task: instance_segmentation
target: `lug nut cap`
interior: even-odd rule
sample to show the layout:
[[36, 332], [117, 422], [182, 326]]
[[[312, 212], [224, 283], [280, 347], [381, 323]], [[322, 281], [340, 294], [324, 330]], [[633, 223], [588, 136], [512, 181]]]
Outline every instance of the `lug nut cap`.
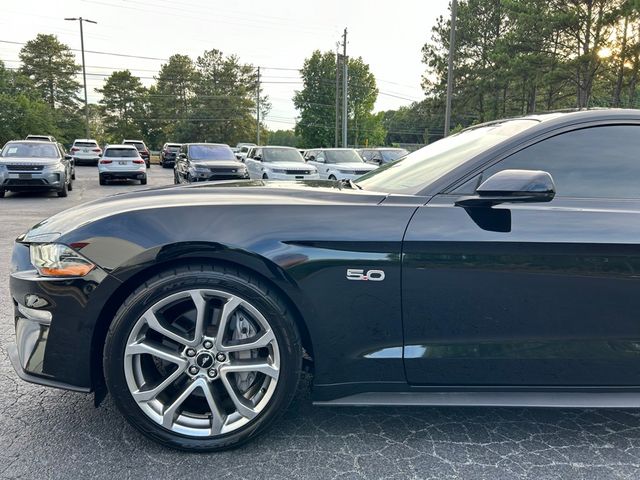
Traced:
[[216, 356], [216, 360], [219, 362], [224, 362], [226, 359], [226, 355], [223, 353], [218, 353]]
[[193, 375], [195, 375], [199, 372], [199, 368], [196, 366], [193, 366], [189, 367], [189, 373]]
[[186, 354], [188, 357], [192, 357], [196, 355], [196, 350], [192, 348], [188, 348], [186, 351]]
[[217, 370], [213, 368], [211, 369], [209, 369], [207, 373], [210, 378], [216, 378], [218, 374]]
[[209, 349], [213, 347], [213, 343], [211, 341], [207, 340], [208, 341], [205, 341], [203, 345], [205, 347], [203, 348]]

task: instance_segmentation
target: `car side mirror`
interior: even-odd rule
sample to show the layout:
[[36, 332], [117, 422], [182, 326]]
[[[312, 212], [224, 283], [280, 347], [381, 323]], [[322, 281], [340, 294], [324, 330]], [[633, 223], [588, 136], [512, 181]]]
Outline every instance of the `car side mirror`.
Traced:
[[252, 158], [257, 161], [262, 161], [262, 156], [260, 155], [256, 155]]
[[179, 158], [184, 159], [188, 158], [187, 157], [185, 153], [180, 153], [179, 156]]
[[71, 160], [74, 158], [71, 155], [67, 154], [65, 154], [64, 157], [66, 160]]
[[488, 207], [507, 202], [527, 203], [536, 202], [549, 202], [554, 198], [556, 191], [555, 184], [551, 175], [546, 171], [523, 170], [504, 170], [496, 173], [483, 182], [476, 190], [476, 195], [460, 197], [454, 204], [463, 207]]

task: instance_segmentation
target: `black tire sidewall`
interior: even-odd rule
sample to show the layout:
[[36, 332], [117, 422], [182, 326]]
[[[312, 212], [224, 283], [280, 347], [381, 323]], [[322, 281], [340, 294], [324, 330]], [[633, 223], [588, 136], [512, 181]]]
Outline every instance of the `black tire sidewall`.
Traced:
[[[192, 451], [212, 451], [235, 447], [251, 439], [264, 430], [289, 404], [297, 388], [301, 366], [301, 347], [295, 324], [288, 314], [283, 315], [277, 304], [249, 282], [239, 277], [215, 271], [184, 272], [150, 281], [147, 287], [134, 292], [118, 311], [108, 333], [104, 351], [104, 371], [108, 388], [117, 406], [127, 421], [149, 438], [173, 448]], [[273, 329], [280, 351], [280, 373], [277, 386], [269, 403], [257, 418], [234, 432], [207, 439], [185, 436], [167, 430], [148, 418], [133, 399], [127, 386], [123, 365], [124, 351], [128, 337], [138, 318], [151, 306], [169, 294], [195, 288], [208, 288], [222, 290], [236, 295], [248, 301], [263, 314]]]

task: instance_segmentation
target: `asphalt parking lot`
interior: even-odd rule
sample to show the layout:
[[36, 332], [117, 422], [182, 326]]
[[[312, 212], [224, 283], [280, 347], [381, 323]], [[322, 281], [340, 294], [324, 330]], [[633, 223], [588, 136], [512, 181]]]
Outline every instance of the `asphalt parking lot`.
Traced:
[[[78, 167], [74, 189], [67, 198], [59, 198], [54, 194], [10, 194], [0, 201], [0, 390], [0, 478], [205, 478], [323, 478], [483, 478], [498, 479], [637, 478], [640, 474], [640, 410], [583, 410], [456, 408], [338, 408], [312, 407], [306, 381], [288, 412], [263, 437], [237, 450], [215, 454], [187, 454], [165, 449], [147, 440], [126, 424], [108, 398], [100, 408], [94, 409], [92, 396], [39, 387], [20, 381], [10, 365], [5, 346], [13, 340], [13, 315], [8, 289], [9, 262], [13, 238], [41, 219], [79, 203], [114, 193], [141, 188], [137, 183], [99, 186], [95, 167]], [[155, 166], [149, 171], [149, 186], [172, 184], [171, 171]]]

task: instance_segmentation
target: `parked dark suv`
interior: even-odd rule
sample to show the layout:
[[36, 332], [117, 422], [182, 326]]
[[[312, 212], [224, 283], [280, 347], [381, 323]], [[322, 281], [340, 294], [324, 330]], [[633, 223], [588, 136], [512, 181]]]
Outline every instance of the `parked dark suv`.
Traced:
[[72, 190], [73, 170], [73, 161], [71, 155], [66, 155], [61, 145], [56, 143], [42, 140], [17, 140], [7, 142], [0, 153], [0, 198], [4, 197], [6, 191], [18, 191], [51, 190], [56, 191], [59, 197], [66, 197], [68, 191]]
[[173, 167], [175, 163], [176, 157], [181, 148], [181, 144], [177, 143], [165, 143], [162, 148], [160, 152], [160, 165], [164, 168]]
[[203, 143], [192, 143], [182, 145], [174, 168], [174, 183], [189, 183], [203, 181], [238, 179], [249, 178], [246, 166], [242, 162], [238, 161], [230, 147], [225, 144]]
[[147, 168], [150, 168], [150, 152], [143, 140], [122, 140], [122, 144], [135, 146], [139, 152], [142, 159], [144, 159], [146, 164]]

